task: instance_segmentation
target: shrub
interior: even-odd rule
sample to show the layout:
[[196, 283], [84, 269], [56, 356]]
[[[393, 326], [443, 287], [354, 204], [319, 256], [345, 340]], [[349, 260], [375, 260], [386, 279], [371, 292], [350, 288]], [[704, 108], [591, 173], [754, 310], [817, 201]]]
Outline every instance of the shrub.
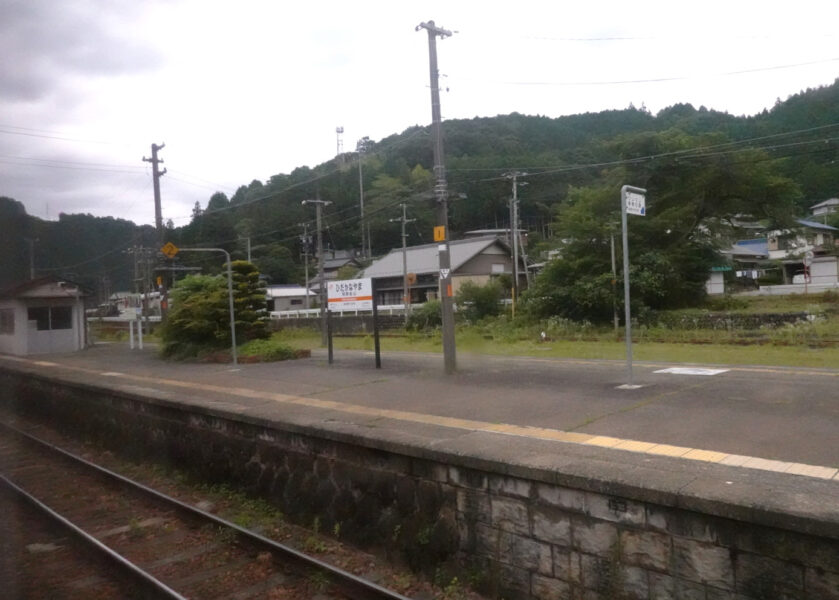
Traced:
[[298, 353], [291, 347], [277, 340], [269, 339], [258, 339], [252, 340], [241, 346], [238, 350], [239, 354], [243, 357], [256, 357], [263, 361], [269, 361], [290, 360], [298, 357]]
[[406, 326], [407, 330], [422, 331], [437, 328], [442, 326], [442, 317], [441, 302], [437, 300], [433, 300], [425, 303], [418, 308], [413, 309]]

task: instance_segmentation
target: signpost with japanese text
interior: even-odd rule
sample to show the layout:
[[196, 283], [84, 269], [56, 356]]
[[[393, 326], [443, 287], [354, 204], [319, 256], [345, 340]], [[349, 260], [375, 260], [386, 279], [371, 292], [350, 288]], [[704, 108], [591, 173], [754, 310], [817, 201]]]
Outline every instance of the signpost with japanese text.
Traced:
[[[364, 279], [330, 281], [327, 285], [327, 313], [331, 319], [331, 314], [344, 311], [371, 310], [373, 315], [374, 350], [376, 368], [381, 368], [381, 359], [377, 307], [372, 279], [366, 278]], [[329, 362], [332, 363], [332, 328], [330, 323], [327, 328], [329, 355]]]
[[362, 310], [372, 310], [373, 306], [372, 281], [370, 278], [363, 279], [331, 281], [327, 284], [328, 296], [328, 310], [336, 312]]
[[623, 254], [625, 321], [626, 354], [628, 378], [627, 384], [619, 387], [630, 389], [639, 387], [633, 383], [632, 356], [631, 318], [630, 303], [629, 266], [628, 247], [627, 214], [646, 216], [645, 189], [624, 185], [621, 189], [622, 246]]

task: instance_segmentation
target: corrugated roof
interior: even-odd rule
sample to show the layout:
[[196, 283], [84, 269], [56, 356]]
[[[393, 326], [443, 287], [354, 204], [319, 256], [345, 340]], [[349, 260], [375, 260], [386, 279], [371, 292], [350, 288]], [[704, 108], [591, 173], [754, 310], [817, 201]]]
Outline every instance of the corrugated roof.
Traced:
[[[451, 271], [456, 272], [462, 265], [492, 245], [498, 244], [507, 250], [507, 244], [495, 237], [449, 241]], [[438, 243], [433, 243], [420, 246], [408, 247], [406, 251], [407, 271], [418, 275], [439, 272]], [[401, 276], [403, 272], [402, 257], [402, 248], [391, 250], [389, 254], [376, 261], [364, 270], [358, 277], [383, 278]]]
[[817, 222], [804, 219], [797, 219], [796, 221], [800, 224], [809, 228], [830, 231], [839, 231], [836, 227]]

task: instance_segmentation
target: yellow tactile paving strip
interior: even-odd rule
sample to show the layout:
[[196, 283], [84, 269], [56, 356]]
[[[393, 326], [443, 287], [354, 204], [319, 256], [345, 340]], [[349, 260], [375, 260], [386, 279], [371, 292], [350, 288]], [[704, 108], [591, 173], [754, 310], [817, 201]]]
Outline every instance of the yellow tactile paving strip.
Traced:
[[[610, 449], [722, 464], [729, 466], [779, 472], [839, 482], [839, 468], [828, 467], [729, 454], [715, 451], [655, 443], [530, 426], [493, 423], [469, 419], [455, 418], [408, 411], [385, 409], [307, 397], [294, 396], [245, 388], [220, 386], [189, 381], [167, 379], [116, 372], [102, 371], [44, 361], [39, 361], [0, 355], [4, 359], [46, 367], [57, 367], [87, 374], [96, 377], [105, 377], [200, 391], [214, 392], [246, 398], [269, 400], [281, 403], [341, 411], [349, 413], [464, 430], [484, 432], [600, 447]], [[791, 372], [757, 367], [756, 372]], [[816, 371], [808, 374], [831, 375], [835, 374]]]

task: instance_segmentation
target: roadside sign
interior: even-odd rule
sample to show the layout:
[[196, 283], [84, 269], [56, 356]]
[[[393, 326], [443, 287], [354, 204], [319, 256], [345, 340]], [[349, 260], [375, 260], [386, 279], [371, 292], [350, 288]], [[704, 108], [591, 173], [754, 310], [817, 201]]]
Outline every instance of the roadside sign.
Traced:
[[164, 255], [171, 259], [178, 254], [179, 250], [172, 242], [167, 242], [160, 250]]
[[645, 216], [645, 195], [631, 191], [627, 191], [625, 195], [626, 209], [626, 213], [641, 216]]
[[416, 273], [410, 272], [408, 272], [406, 278], [409, 285], [415, 285], [417, 281], [417, 277]]
[[338, 312], [349, 310], [372, 310], [373, 306], [372, 281], [370, 278], [352, 280], [332, 281], [327, 283], [328, 299], [328, 310]]
[[446, 237], [446, 230], [445, 226], [435, 226], [433, 232], [435, 242], [445, 241]]
[[813, 251], [807, 251], [804, 255], [803, 264], [808, 267], [811, 266], [813, 261], [814, 255]]

